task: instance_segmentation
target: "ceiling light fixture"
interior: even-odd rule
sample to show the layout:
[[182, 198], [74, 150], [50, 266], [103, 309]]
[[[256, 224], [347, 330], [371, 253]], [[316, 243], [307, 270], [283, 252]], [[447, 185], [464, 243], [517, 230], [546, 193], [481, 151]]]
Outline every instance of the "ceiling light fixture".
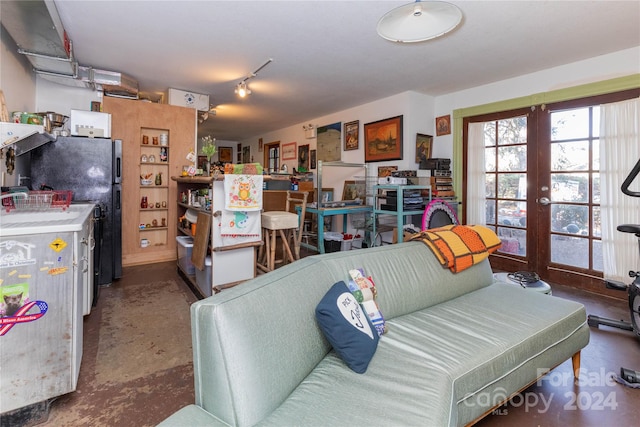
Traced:
[[247, 95], [251, 93], [251, 91], [248, 87], [245, 81], [241, 81], [236, 87], [235, 92], [239, 97], [243, 98], [247, 96]]
[[236, 85], [235, 92], [239, 97], [244, 98], [248, 95], [251, 94], [251, 90], [249, 88], [247, 83], [249, 79], [256, 77], [257, 73], [274, 60], [270, 57], [266, 62], [259, 67], [252, 73], [246, 77], [239, 83]]
[[457, 6], [450, 3], [439, 1], [418, 1], [394, 8], [384, 15], [378, 22], [377, 31], [380, 36], [388, 40], [401, 43], [421, 42], [439, 37], [449, 32], [458, 26], [462, 19], [462, 12]]

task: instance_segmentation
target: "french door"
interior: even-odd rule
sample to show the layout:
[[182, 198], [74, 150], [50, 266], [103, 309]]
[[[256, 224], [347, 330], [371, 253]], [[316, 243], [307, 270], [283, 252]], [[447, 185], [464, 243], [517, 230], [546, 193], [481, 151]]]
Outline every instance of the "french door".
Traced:
[[[601, 241], [599, 159], [599, 104], [631, 98], [628, 92], [557, 103], [469, 118], [465, 119], [464, 129], [467, 130], [470, 123], [483, 123], [483, 128], [486, 225], [495, 230], [502, 241], [502, 248], [490, 258], [493, 270], [516, 271], [535, 271], [545, 280], [596, 291], [602, 291], [603, 262]], [[465, 154], [469, 151], [469, 132], [464, 131]], [[468, 159], [464, 163], [465, 182], [467, 178]]]

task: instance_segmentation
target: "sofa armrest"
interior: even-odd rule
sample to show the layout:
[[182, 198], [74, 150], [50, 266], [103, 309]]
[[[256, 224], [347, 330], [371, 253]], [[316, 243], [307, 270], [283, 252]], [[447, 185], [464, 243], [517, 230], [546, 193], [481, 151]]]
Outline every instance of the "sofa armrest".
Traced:
[[192, 404], [181, 409], [173, 414], [158, 425], [158, 427], [183, 427], [187, 426], [192, 427], [228, 427], [228, 425], [217, 418], [200, 407]]

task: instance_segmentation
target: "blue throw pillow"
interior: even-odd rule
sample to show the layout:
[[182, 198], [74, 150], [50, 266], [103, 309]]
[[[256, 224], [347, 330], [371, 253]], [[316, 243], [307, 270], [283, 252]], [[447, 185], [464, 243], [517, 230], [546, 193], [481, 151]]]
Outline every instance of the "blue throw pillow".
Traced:
[[331, 289], [327, 292], [316, 308], [316, 319], [325, 336], [341, 359], [354, 371], [358, 373], [364, 373], [377, 348], [379, 337], [367, 316], [345, 283], [341, 281], [333, 285]]

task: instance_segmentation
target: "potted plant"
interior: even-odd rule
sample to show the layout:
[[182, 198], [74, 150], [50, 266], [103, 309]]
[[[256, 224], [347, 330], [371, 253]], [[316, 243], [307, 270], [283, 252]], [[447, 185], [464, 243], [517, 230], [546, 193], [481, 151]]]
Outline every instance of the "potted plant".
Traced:
[[217, 149], [215, 143], [215, 139], [209, 135], [202, 138], [203, 145], [202, 148], [202, 152], [207, 158], [207, 162], [205, 166], [205, 170], [204, 172], [207, 177], [210, 173], [211, 157], [216, 153]]

